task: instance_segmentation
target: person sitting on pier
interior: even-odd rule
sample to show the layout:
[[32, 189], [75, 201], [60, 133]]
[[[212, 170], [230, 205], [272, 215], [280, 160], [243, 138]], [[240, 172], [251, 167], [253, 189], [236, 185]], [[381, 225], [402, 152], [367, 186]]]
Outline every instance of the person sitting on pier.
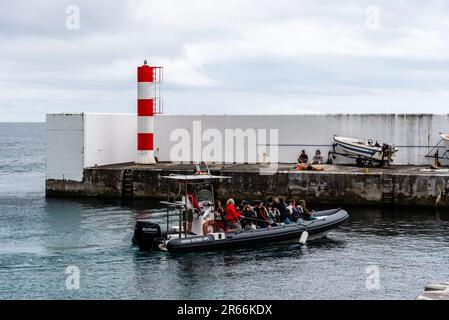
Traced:
[[321, 151], [318, 149], [317, 149], [314, 157], [313, 158], [312, 164], [322, 164], [323, 162], [323, 158], [321, 154]]
[[231, 198], [227, 200], [226, 209], [226, 220], [228, 228], [238, 233], [242, 231], [242, 228], [240, 222], [241, 215], [236, 211], [235, 204], [234, 200]]
[[305, 154], [305, 150], [302, 150], [302, 151], [298, 158], [298, 163], [302, 163], [307, 164], [308, 161], [308, 157], [306, 153]]

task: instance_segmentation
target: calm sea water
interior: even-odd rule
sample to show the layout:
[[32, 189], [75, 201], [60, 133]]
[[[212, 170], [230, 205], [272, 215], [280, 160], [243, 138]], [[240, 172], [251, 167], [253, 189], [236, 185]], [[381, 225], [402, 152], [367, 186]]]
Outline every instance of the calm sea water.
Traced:
[[[332, 232], [327, 240], [301, 246], [294, 244], [247, 250], [209, 253], [174, 255], [166, 253], [144, 254], [131, 245], [132, 229], [135, 219], [147, 215], [157, 204], [139, 201], [130, 206], [116, 201], [46, 199], [44, 191], [45, 149], [44, 124], [0, 124], [0, 299], [204, 299], [208, 298], [289, 299], [414, 299], [428, 281], [449, 280], [449, 212], [426, 211], [419, 209], [395, 211], [382, 211], [375, 209], [347, 208], [351, 215], [350, 222]], [[74, 265], [80, 269], [80, 288], [72, 291], [66, 288], [66, 267]], [[379, 269], [379, 289], [366, 286], [367, 278], [369, 285], [369, 265]], [[154, 217], [155, 221], [162, 222], [161, 218]]]

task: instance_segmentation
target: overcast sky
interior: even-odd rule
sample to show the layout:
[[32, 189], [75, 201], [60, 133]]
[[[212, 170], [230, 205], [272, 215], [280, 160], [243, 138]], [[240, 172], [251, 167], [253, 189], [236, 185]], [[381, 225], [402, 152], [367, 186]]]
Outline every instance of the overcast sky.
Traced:
[[[449, 1], [430, 1], [410, 0], [366, 1], [230, 0], [214, 1], [210, 0], [102, 1], [0, 0], [0, 121], [44, 121], [46, 112], [136, 112], [136, 67], [146, 59], [152, 64], [165, 66], [164, 102], [166, 113], [199, 114], [279, 114], [321, 112], [398, 112], [424, 112], [447, 113], [449, 101]], [[71, 5], [79, 10], [79, 29], [76, 23], [76, 13]]]

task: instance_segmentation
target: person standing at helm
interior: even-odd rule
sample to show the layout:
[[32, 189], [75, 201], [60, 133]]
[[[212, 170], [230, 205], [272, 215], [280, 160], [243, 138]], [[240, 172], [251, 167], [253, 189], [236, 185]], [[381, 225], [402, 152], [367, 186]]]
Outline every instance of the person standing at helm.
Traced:
[[187, 193], [187, 194], [190, 202], [192, 203], [194, 208], [198, 210], [202, 210], [201, 209], [199, 205], [195, 196], [190, 192]]
[[187, 205], [184, 212], [184, 229], [185, 231], [187, 227], [187, 232], [188, 234], [192, 234], [193, 215], [194, 211], [198, 212], [201, 210], [195, 197], [191, 192], [187, 192]]

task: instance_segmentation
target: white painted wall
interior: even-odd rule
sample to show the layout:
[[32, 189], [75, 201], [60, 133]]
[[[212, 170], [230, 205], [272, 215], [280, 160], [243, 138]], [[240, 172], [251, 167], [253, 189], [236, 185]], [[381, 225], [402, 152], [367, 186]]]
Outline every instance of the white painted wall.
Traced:
[[52, 179], [81, 181], [83, 172], [84, 162], [84, 114], [46, 114], [46, 179]]
[[[159, 115], [155, 117], [155, 148], [159, 148], [159, 161], [170, 161], [170, 151], [177, 141], [170, 141], [170, 134], [177, 129], [185, 129], [193, 136], [193, 121], [200, 121], [202, 134], [207, 129], [216, 129], [224, 135], [225, 129], [278, 129], [279, 155], [279, 162], [295, 162], [301, 149], [305, 149], [310, 158], [317, 148], [321, 149], [323, 156], [327, 159], [327, 153], [331, 146], [333, 134], [361, 138], [368, 138], [396, 145], [399, 150], [394, 164], [428, 164], [430, 160], [424, 157], [430, 147], [439, 141], [439, 132], [449, 132], [449, 115], [412, 114], [406, 115], [384, 114], [309, 114], [304, 115]], [[135, 114], [51, 114], [47, 115], [47, 178], [81, 180], [83, 167], [135, 161], [136, 135], [137, 119]], [[337, 162], [346, 162], [344, 158], [338, 158]], [[203, 149], [208, 143], [203, 143]]]
[[[203, 132], [206, 128], [216, 128], [222, 132], [227, 128], [278, 129], [279, 137], [279, 162], [295, 162], [302, 148], [311, 158], [314, 154], [316, 149], [320, 149], [325, 159], [333, 141], [333, 135], [337, 135], [375, 140], [396, 145], [399, 150], [394, 164], [429, 164], [429, 159], [424, 157], [430, 146], [434, 145], [440, 140], [438, 132], [449, 132], [449, 115], [412, 114], [406, 115], [384, 114], [308, 114], [304, 115], [220, 115], [213, 116], [165, 115], [156, 117], [155, 124], [156, 145], [160, 147], [160, 160], [169, 160], [170, 149], [176, 142], [168, 143], [171, 132], [178, 128], [186, 128], [192, 132], [192, 122], [200, 119]], [[346, 163], [345, 158], [339, 157], [336, 162]], [[440, 150], [444, 152], [444, 148]]]
[[84, 157], [84, 167], [88, 167], [98, 165], [102, 165], [127, 162], [134, 161], [136, 157], [136, 140], [137, 120], [135, 114], [104, 114], [86, 113], [84, 116], [84, 133], [85, 139], [84, 148], [85, 152]]
[[135, 114], [107, 114], [81, 113], [79, 114], [47, 114], [46, 119], [46, 179], [63, 179], [77, 181], [82, 181], [83, 169], [90, 166], [111, 164], [134, 161], [136, 154], [136, 133], [137, 126]]

